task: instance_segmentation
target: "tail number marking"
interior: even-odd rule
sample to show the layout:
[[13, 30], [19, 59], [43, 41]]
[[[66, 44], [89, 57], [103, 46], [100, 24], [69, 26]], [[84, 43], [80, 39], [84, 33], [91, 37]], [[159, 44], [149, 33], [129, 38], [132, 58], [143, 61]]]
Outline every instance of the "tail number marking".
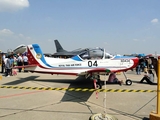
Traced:
[[121, 59], [121, 62], [130, 62], [130, 59]]
[[88, 66], [90, 67], [94, 66], [98, 66], [97, 61], [92, 62], [94, 61], [88, 61]]

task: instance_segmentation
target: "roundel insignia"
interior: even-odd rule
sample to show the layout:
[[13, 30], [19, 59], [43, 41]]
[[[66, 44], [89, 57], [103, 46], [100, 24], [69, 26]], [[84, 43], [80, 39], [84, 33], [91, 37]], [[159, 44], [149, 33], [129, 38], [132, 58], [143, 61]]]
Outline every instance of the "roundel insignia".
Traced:
[[37, 59], [40, 59], [42, 56], [39, 52], [36, 56]]

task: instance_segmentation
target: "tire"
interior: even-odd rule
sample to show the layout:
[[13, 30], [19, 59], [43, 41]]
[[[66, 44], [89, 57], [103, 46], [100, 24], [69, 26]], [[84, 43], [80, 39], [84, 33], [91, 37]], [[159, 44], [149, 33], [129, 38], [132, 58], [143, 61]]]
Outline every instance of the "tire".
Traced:
[[[102, 89], [102, 85], [100, 81], [98, 82], [96, 82], [96, 89]], [[94, 85], [93, 83], [93, 88], [95, 88]]]
[[131, 84], [132, 86], [132, 81], [129, 79], [126, 80], [126, 85], [130, 86]]
[[96, 89], [102, 89], [102, 84], [99, 82], [97, 82], [96, 85]]

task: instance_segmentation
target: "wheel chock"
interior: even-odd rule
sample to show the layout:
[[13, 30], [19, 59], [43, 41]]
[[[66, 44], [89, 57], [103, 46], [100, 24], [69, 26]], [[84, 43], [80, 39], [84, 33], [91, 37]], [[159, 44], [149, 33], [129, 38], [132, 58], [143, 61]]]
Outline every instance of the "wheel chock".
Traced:
[[96, 114], [92, 114], [94, 115], [90, 116], [89, 120], [119, 120], [117, 118], [111, 115], [107, 114], [98, 113]]

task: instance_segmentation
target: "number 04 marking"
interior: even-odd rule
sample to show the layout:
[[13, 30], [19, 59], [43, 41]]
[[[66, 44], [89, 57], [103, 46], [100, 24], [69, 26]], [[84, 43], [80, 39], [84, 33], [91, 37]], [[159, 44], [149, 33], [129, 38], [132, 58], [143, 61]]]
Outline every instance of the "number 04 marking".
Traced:
[[90, 67], [94, 66], [98, 66], [97, 61], [91, 62], [93, 61], [88, 61], [88, 66]]

